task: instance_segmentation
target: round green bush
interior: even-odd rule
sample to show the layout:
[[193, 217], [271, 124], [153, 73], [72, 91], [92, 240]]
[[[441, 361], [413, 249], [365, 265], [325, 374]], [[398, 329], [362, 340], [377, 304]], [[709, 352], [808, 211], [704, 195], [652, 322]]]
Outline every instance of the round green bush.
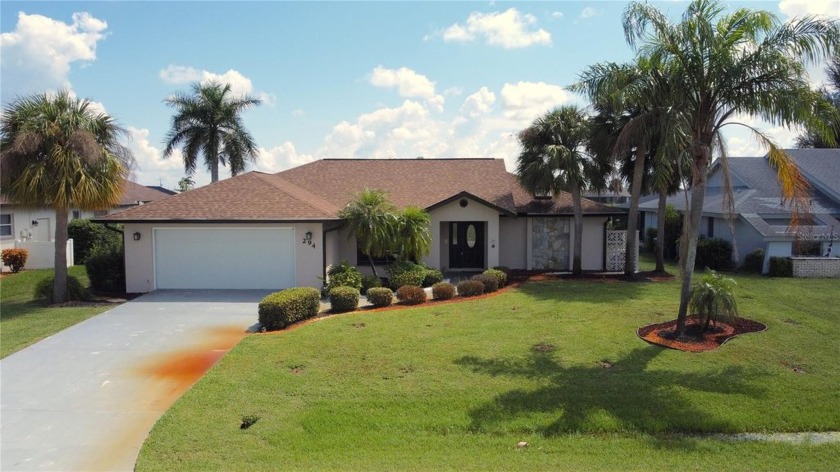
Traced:
[[492, 276], [496, 278], [498, 283], [497, 284], [498, 288], [506, 286], [508, 276], [504, 271], [496, 269], [488, 269], [483, 272], [482, 276], [483, 275], [487, 275]]
[[333, 288], [340, 287], [351, 287], [360, 290], [363, 284], [363, 276], [356, 267], [351, 265], [345, 261], [342, 261], [338, 264], [330, 267], [328, 271], [328, 284], [327, 288], [330, 292]]
[[760, 273], [763, 271], [764, 260], [765, 256], [764, 250], [761, 248], [757, 248], [746, 256], [743, 264], [740, 269], [745, 272]]
[[433, 298], [437, 300], [447, 300], [451, 299], [455, 296], [456, 292], [455, 287], [451, 283], [445, 282], [440, 282], [432, 285], [432, 290]]
[[441, 271], [437, 269], [431, 268], [426, 268], [424, 271], [424, 278], [422, 284], [423, 287], [430, 287], [435, 284], [443, 281], [443, 275]]
[[424, 270], [421, 268], [416, 270], [393, 273], [391, 274], [389, 280], [389, 286], [393, 289], [397, 289], [405, 285], [420, 286], [422, 285], [426, 275]]
[[378, 287], [382, 287], [382, 280], [378, 276], [372, 275], [364, 275], [362, 279], [362, 284], [360, 292], [365, 294], [371, 288]]
[[74, 240], [74, 259], [76, 264], [84, 264], [90, 255], [100, 251], [107, 251], [122, 245], [122, 235], [118, 232], [106, 228], [105, 225], [94, 223], [89, 219], [73, 219], [68, 226], [68, 237]]
[[[88, 299], [88, 294], [86, 290], [75, 276], [67, 275], [67, 295], [68, 301], [83, 301]], [[35, 298], [45, 302], [48, 304], [53, 304], [54, 276], [50, 276], [38, 282], [35, 291]]]
[[360, 296], [359, 290], [353, 287], [334, 287], [329, 292], [329, 296], [332, 312], [343, 312], [357, 309]]
[[396, 293], [397, 299], [406, 305], [412, 305], [421, 304], [426, 301], [426, 295], [425, 291], [422, 287], [414, 285], [406, 285], [399, 288]]
[[483, 294], [485, 289], [483, 283], [479, 280], [471, 279], [473, 280], [468, 280], [458, 283], [457, 288], [458, 295], [462, 297], [469, 297], [478, 296]]
[[95, 248], [87, 257], [85, 264], [91, 287], [95, 292], [110, 293], [124, 293], [126, 289], [124, 258], [124, 252], [122, 246], [116, 246]]
[[300, 287], [287, 289], [267, 295], [258, 305], [258, 321], [263, 328], [270, 331], [281, 329], [295, 322], [313, 317], [317, 314], [320, 308], [320, 293], [317, 289], [309, 287]]
[[696, 254], [695, 267], [698, 270], [708, 268], [714, 270], [724, 270], [732, 268], [732, 254], [733, 248], [731, 242], [718, 238], [698, 239]]
[[499, 288], [499, 283], [498, 278], [492, 275], [479, 274], [473, 277], [472, 276], [472, 280], [476, 280], [481, 282], [484, 286], [484, 293], [489, 293], [497, 291]]
[[384, 307], [392, 304], [394, 295], [392, 289], [385, 287], [371, 287], [366, 293], [367, 300], [375, 307]]

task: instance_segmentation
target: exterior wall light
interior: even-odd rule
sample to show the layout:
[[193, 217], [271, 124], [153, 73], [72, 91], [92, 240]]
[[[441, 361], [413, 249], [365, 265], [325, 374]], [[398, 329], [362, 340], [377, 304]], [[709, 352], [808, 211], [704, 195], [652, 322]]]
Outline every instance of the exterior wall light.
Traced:
[[140, 232], [134, 232], [133, 235], [133, 240], [135, 241], [137, 241], [141, 240], [141, 236], [142, 236]]
[[310, 244], [312, 241], [313, 234], [311, 231], [307, 231], [304, 236], [303, 244]]

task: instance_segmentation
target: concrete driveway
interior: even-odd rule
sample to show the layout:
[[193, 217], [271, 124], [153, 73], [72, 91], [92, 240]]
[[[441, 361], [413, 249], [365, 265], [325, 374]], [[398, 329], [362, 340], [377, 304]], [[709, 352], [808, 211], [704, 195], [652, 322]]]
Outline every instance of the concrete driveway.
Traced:
[[137, 455], [151, 428], [168, 407], [245, 335], [246, 331], [257, 323], [257, 304], [267, 291], [160, 291], [145, 295], [76, 325], [0, 361], [0, 467], [3, 471], [38, 470], [84, 471], [93, 470], [133, 470]]

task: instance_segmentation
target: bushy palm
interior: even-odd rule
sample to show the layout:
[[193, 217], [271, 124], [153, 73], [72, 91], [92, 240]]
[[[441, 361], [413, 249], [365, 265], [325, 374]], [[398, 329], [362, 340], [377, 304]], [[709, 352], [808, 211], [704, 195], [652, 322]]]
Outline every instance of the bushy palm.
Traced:
[[552, 110], [535, 120], [531, 126], [520, 132], [518, 136], [522, 150], [518, 158], [516, 173], [522, 186], [533, 193], [555, 195], [563, 191], [571, 193], [573, 202], [575, 238], [572, 273], [578, 274], [582, 272], [581, 258], [582, 250], [582, 207], [581, 192], [587, 188], [601, 189], [605, 187], [605, 178], [609, 171], [605, 163], [596, 161], [586, 150], [590, 136], [589, 122], [583, 111], [573, 106], [562, 106]]
[[734, 291], [736, 283], [734, 279], [722, 275], [712, 270], [707, 269], [701, 280], [693, 284], [689, 306], [691, 314], [699, 317], [699, 322], [703, 327], [703, 331], [708, 330], [710, 323], [720, 320], [729, 321], [738, 316], [738, 311]]
[[796, 145], [800, 148], [834, 148], [840, 146], [840, 53], [837, 53], [829, 63], [825, 70], [828, 80], [828, 84], [820, 89], [819, 92], [825, 101], [826, 106], [820, 111], [825, 114], [824, 121], [830, 124], [832, 130], [827, 137], [823, 135], [817, 130], [806, 129], [804, 133], [799, 135], [796, 139]]
[[241, 112], [261, 103], [259, 99], [245, 95], [237, 97], [232, 96], [231, 85], [211, 82], [206, 84], [196, 83], [192, 85], [192, 94], [177, 94], [163, 101], [177, 111], [172, 119], [171, 128], [165, 139], [164, 157], [169, 157], [178, 146], [182, 149], [185, 170], [188, 175], [192, 175], [196, 170], [199, 154], [203, 155], [205, 165], [211, 174], [211, 183], [219, 180], [219, 164], [229, 166], [233, 177], [244, 171], [247, 161], [255, 161], [257, 156], [257, 147], [250, 133], [245, 129], [240, 116]]
[[386, 256], [393, 245], [396, 222], [396, 208], [388, 201], [384, 192], [366, 188], [357, 195], [338, 215], [345, 221], [349, 233], [348, 237], [355, 237], [361, 252], [368, 256], [369, 262], [374, 275], [379, 276], [372, 258]]
[[430, 219], [430, 214], [421, 208], [414, 206], [409, 206], [400, 211], [396, 218], [395, 237], [394, 241], [397, 246], [396, 251], [401, 259], [418, 262], [421, 257], [429, 253], [431, 246], [431, 236], [429, 231]]
[[55, 237], [55, 279], [52, 299], [56, 302], [67, 301], [67, 282], [66, 245], [68, 237], [68, 213], [71, 209], [100, 210], [115, 206], [120, 200], [125, 181], [133, 161], [130, 152], [118, 142], [125, 132], [112, 117], [94, 110], [88, 100], [74, 98], [67, 90], [56, 93], [44, 93], [18, 98], [3, 110], [0, 143], [0, 193], [11, 202], [26, 207], [53, 207], [56, 214]]

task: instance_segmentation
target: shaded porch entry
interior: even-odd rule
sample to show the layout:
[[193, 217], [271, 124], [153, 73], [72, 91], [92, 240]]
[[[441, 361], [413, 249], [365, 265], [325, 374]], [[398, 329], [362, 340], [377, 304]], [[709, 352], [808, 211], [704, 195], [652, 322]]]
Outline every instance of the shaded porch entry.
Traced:
[[459, 222], [448, 222], [449, 238], [449, 269], [481, 269], [485, 268], [486, 239], [486, 223], [482, 221], [457, 221]]

